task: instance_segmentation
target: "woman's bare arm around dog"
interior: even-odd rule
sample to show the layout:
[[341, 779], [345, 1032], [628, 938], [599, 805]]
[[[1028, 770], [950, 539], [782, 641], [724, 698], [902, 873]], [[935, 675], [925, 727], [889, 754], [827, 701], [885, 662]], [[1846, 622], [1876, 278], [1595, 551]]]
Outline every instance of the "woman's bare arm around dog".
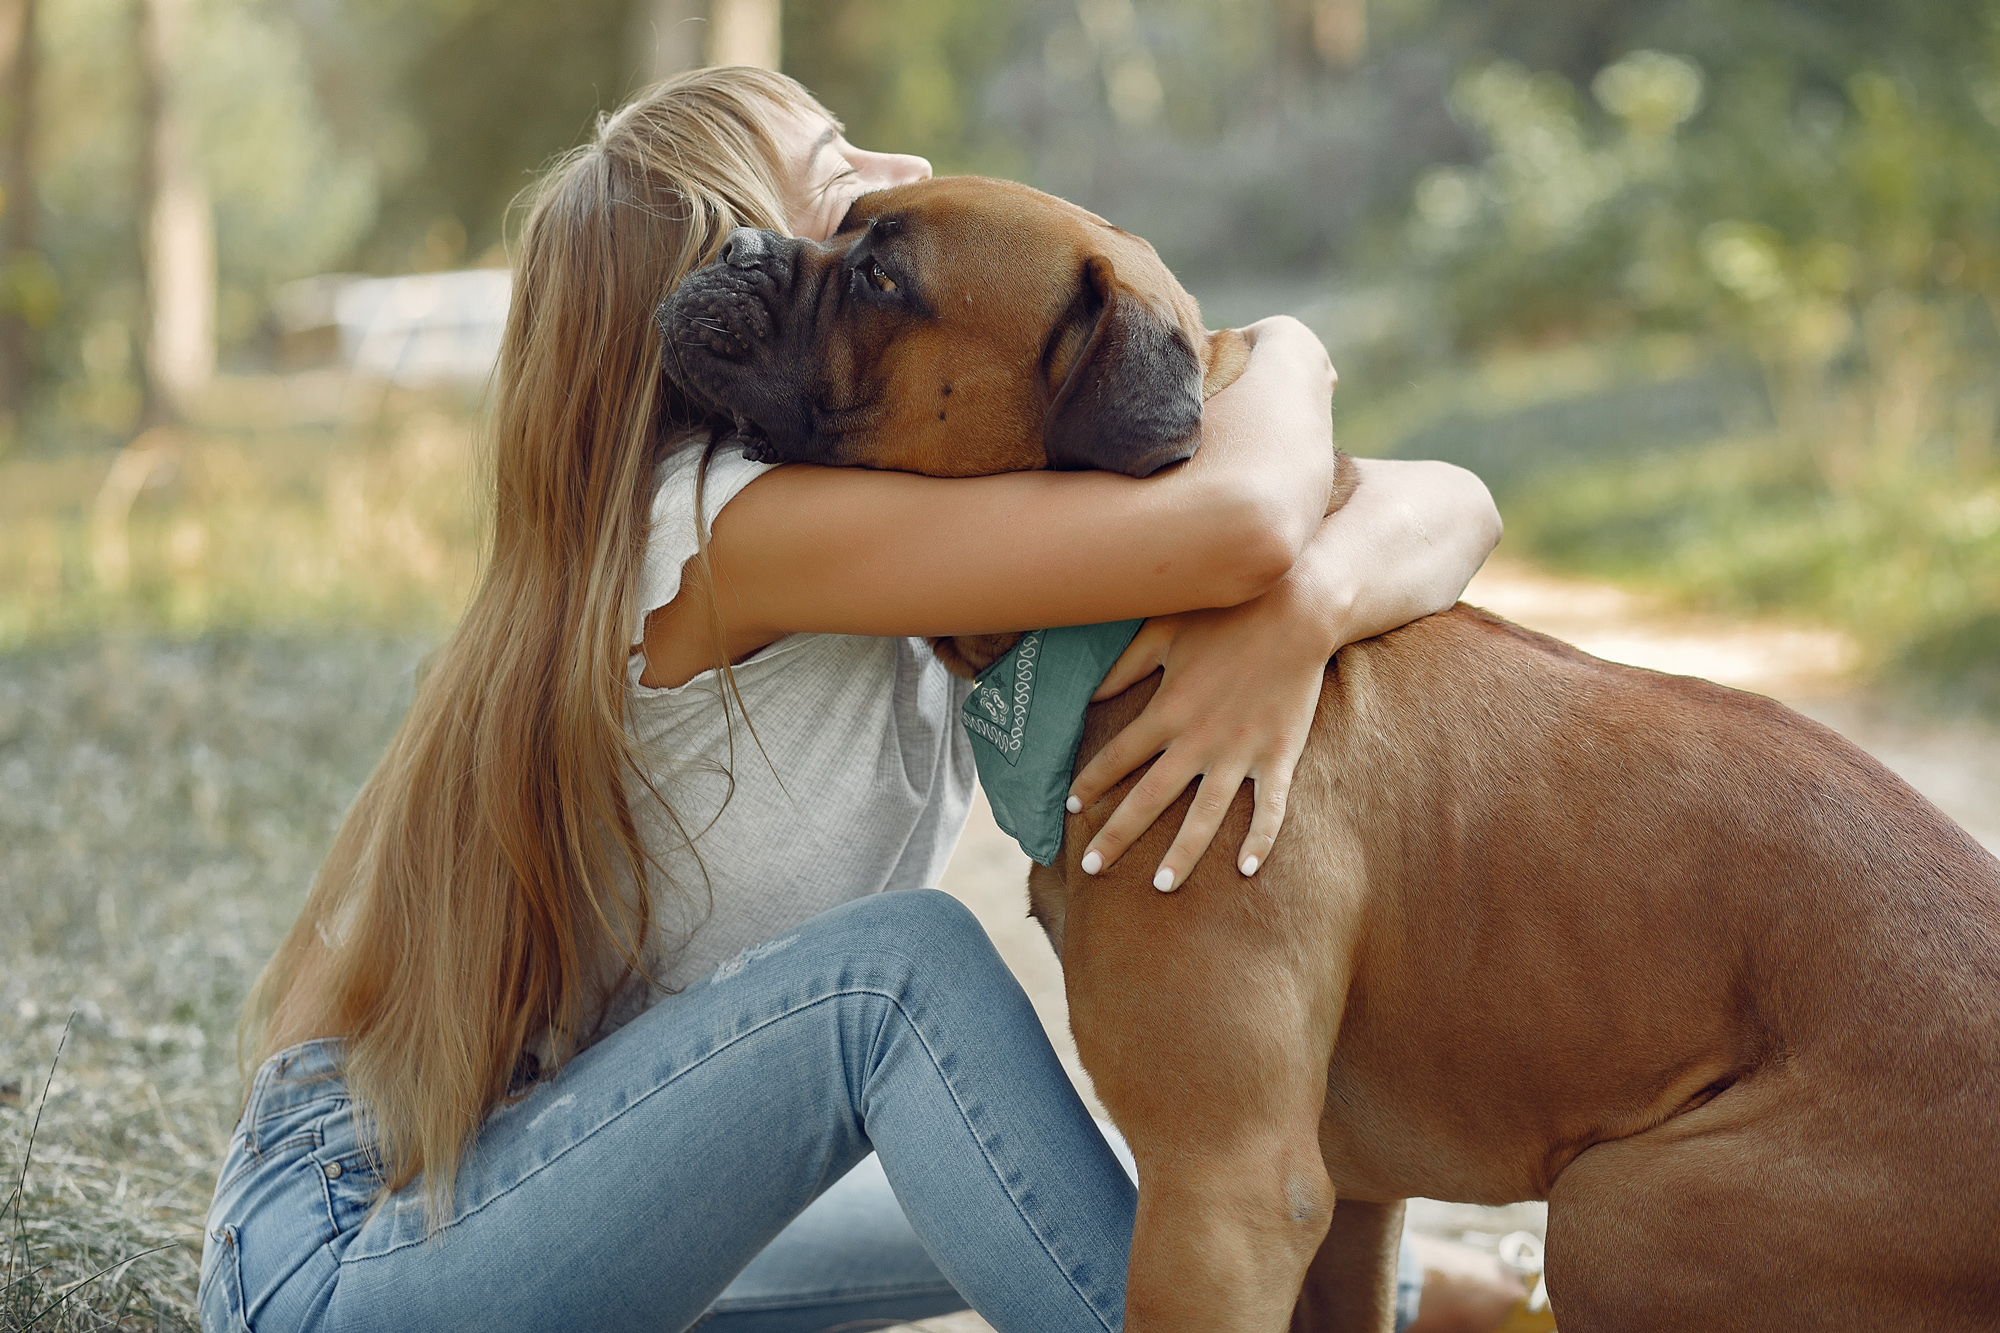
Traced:
[[[1097, 622], [1240, 604], [1277, 587], [1316, 538], [1332, 482], [1331, 367], [1318, 340], [1298, 322], [1279, 318], [1252, 327], [1252, 360], [1241, 378], [1206, 405], [1201, 447], [1188, 462], [1143, 481], [1105, 472], [1034, 472], [942, 480], [903, 473], [797, 465], [776, 469], [751, 483], [717, 516], [710, 549], [724, 654], [733, 662], [788, 633], [812, 631], [880, 635], [980, 633]], [[647, 683], [680, 684], [715, 663], [712, 620], [702, 580], [688, 580], [676, 601], [647, 618]]]
[[1247, 876], [1267, 859], [1283, 820], [1291, 776], [1314, 719], [1326, 662], [1339, 648], [1451, 606], [1501, 536], [1500, 517], [1485, 486], [1471, 472], [1438, 462], [1357, 460], [1361, 480], [1346, 504], [1327, 516], [1306, 553], [1273, 590], [1236, 606], [1151, 619], [1109, 674], [1095, 697], [1106, 699], [1162, 668], [1163, 682], [1141, 714], [1079, 771], [1072, 787], [1073, 810], [1094, 803], [1139, 765], [1160, 757], [1095, 835], [1082, 860], [1090, 874], [1115, 861], [1194, 780], [1202, 785], [1175, 841], [1154, 873], [1155, 886], [1167, 891], [1186, 881], [1246, 778], [1256, 784], [1253, 820], [1235, 861]]

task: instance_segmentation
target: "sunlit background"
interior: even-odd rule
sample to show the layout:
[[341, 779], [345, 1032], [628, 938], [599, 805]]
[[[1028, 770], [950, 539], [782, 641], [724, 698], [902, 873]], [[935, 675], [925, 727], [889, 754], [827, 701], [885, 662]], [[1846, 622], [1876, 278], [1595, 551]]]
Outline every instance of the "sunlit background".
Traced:
[[[1011, 175], [1078, 201], [1152, 240], [1220, 325], [1291, 312], [1320, 332], [1341, 371], [1335, 429], [1353, 452], [1447, 458], [1475, 467], [1500, 499], [1516, 568], [1616, 586], [1665, 610], [1738, 616], [1836, 644], [1841, 689], [1990, 738], [2000, 679], [2000, 0], [480, 0], [0, 0], [0, 1167], [15, 1171], [63, 1021], [78, 1014], [11, 1241], [0, 1330], [68, 1294], [42, 1327], [174, 1326], [188, 1316], [200, 1206], [234, 1107], [229, 1035], [243, 987], [293, 910], [332, 825], [397, 718], [415, 661], [457, 614], [480, 553], [478, 421], [508, 291], [509, 206], [543, 165], [650, 78], [708, 60], [776, 64], [817, 91], [862, 146], [926, 154], [940, 171]], [[70, 1291], [94, 1269], [176, 1238], [179, 1246]]]
[[1012, 175], [1080, 201], [1153, 240], [1221, 324], [1286, 310], [1318, 329], [1344, 372], [1337, 424], [1351, 450], [1446, 456], [1475, 465], [1503, 498], [1514, 553], [1660, 588], [1705, 604], [1814, 616], [1857, 636], [1868, 672], [1944, 698], [2000, 698], [2000, 457], [1995, 456], [2000, 244], [2000, 9], [1988, 0], [1760, 3], [1690, 0], [793, 0], [578, 1], [0, 0], [0, 61], [6, 74], [0, 433], [0, 643], [21, 647], [115, 623], [177, 633], [331, 618], [434, 629], [450, 620], [476, 550], [461, 449], [505, 304], [509, 204], [544, 163], [650, 77], [713, 56], [776, 61], [823, 96], [861, 144], [927, 154], [941, 170]]

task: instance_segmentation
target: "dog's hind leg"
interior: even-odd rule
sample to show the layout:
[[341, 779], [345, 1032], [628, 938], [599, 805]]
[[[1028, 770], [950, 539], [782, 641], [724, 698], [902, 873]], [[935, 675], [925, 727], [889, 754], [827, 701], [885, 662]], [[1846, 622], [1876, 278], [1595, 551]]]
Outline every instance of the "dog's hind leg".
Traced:
[[1560, 1174], [1550, 1194], [1547, 1277], [1556, 1320], [1565, 1333], [1831, 1333], [1864, 1328], [1913, 1333], [1988, 1333], [2000, 1324], [2000, 1216], [1992, 1186], [1990, 1119], [1927, 1122], [1929, 1106], [1910, 1100], [1883, 1113], [1846, 1094], [1839, 1081], [1796, 1060], [1743, 1082], [1705, 1107], [1636, 1137], [1593, 1145]]
[[1329, 1230], [1309, 1268], [1292, 1317], [1291, 1333], [1387, 1333], [1394, 1328], [1396, 1274], [1405, 1203], [1373, 1203], [1343, 1198], [1336, 1205]]

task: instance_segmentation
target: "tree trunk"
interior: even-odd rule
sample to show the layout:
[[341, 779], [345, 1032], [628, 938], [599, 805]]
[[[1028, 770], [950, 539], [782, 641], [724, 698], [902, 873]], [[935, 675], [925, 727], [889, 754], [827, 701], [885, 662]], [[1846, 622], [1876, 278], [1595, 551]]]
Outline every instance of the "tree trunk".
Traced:
[[637, 41], [651, 78], [657, 80], [700, 66], [749, 64], [777, 70], [781, 53], [781, 0], [651, 0], [639, 8]]
[[145, 333], [146, 425], [182, 419], [215, 373], [216, 254], [212, 211], [180, 82], [180, 66], [189, 15], [187, 0], [138, 0], [145, 150], [142, 186], [144, 215], [143, 262], [148, 315]]
[[35, 355], [34, 334], [15, 275], [31, 262], [36, 243], [36, 183], [33, 158], [38, 57], [36, 45], [36, 0], [0, 0], [0, 116], [4, 116], [5, 163], [0, 175], [0, 359], [0, 418], [9, 424], [17, 420], [32, 382]]
[[781, 50], [780, 0], [711, 0], [707, 55], [709, 65], [751, 65], [771, 69], [779, 69]]
[[706, 46], [710, 5], [707, 0], [649, 0], [638, 12], [640, 49], [651, 79], [659, 80], [701, 65]]
[[1355, 67], [1366, 54], [1368, 30], [1366, 0], [1315, 0], [1312, 13], [1313, 43], [1323, 62], [1331, 68], [1346, 70]]

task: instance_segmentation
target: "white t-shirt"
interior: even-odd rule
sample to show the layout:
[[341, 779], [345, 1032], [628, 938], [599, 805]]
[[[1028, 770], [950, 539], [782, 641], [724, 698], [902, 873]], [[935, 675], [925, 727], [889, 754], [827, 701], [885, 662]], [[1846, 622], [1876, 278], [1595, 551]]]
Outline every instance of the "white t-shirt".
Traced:
[[[787, 635], [732, 668], [742, 709], [712, 669], [673, 689], [643, 687], [644, 657], [634, 653], [628, 673], [627, 726], [643, 753], [648, 778], [673, 815], [635, 778], [627, 781], [627, 799], [644, 845], [656, 864], [648, 884], [655, 921], [646, 969], [670, 991], [685, 989], [744, 952], [841, 903], [883, 890], [934, 887], [963, 829], [976, 779], [970, 745], [957, 716], [971, 685], [947, 673], [923, 640], [812, 633]], [[644, 614], [675, 599], [685, 563], [697, 552], [694, 501], [703, 446], [694, 442], [671, 455], [660, 470], [630, 641], [640, 643]], [[702, 497], [705, 524], [770, 465], [751, 462], [733, 444], [712, 450]], [[633, 978], [613, 1002], [602, 1033], [617, 1027], [660, 998], [662, 991]]]

